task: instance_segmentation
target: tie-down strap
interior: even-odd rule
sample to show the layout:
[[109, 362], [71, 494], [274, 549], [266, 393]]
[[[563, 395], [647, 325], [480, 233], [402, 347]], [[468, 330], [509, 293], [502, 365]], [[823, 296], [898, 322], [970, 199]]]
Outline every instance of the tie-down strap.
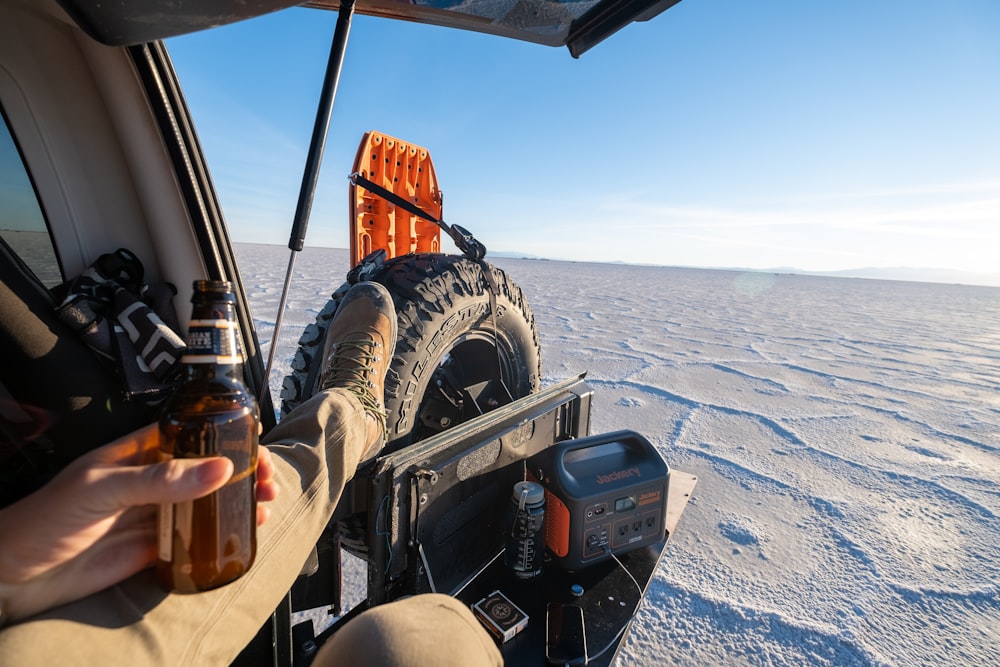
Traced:
[[371, 181], [358, 173], [354, 173], [349, 176], [352, 183], [369, 191], [396, 206], [402, 208], [408, 212], [430, 222], [436, 224], [450, 236], [458, 248], [465, 256], [474, 261], [481, 260], [486, 254], [486, 248], [482, 243], [475, 239], [469, 231], [458, 225], [450, 225], [425, 211], [415, 204]]

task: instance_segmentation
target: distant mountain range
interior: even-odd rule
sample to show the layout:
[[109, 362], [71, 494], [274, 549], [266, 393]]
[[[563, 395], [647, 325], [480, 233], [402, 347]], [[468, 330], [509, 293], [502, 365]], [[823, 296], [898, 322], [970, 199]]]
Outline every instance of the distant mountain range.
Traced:
[[[873, 279], [969, 285], [1000, 286], [1000, 272], [990, 273], [983, 273], [946, 269], [907, 267], [869, 267], [832, 271], [810, 271], [792, 267], [780, 267], [764, 269], [750, 269], [743, 267], [689, 267], [677, 266], [677, 268], [698, 268], [755, 272]], [[489, 256], [525, 259], [551, 259], [555, 261], [574, 261], [555, 258], [547, 258], [525, 252], [507, 251], [490, 251]], [[612, 261], [603, 263], [626, 264], [630, 262]]]
[[[870, 267], [833, 271], [810, 271], [792, 267], [779, 267], [763, 269], [753, 269], [742, 267], [719, 267], [668, 265], [673, 268], [691, 268], [770, 273], [871, 279], [987, 286], [1000, 287], [1000, 272], [983, 273], [944, 269], [908, 267]], [[549, 258], [526, 252], [490, 250], [487, 257], [577, 262], [577, 260], [558, 258]], [[614, 261], [600, 262], [610, 264], [631, 264], [634, 262]]]
[[870, 267], [833, 271], [808, 271], [795, 268], [784, 268], [766, 269], [767, 272], [840, 277], [848, 277], [887, 280], [892, 280], [971, 285], [1000, 286], [1000, 273], [981, 273], [947, 269], [904, 267]]

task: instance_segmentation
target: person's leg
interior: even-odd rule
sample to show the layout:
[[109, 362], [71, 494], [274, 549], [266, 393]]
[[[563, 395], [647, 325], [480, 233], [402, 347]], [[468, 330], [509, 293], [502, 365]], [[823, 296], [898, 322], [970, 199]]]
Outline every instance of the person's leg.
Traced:
[[454, 598], [440, 594], [422, 594], [372, 608], [346, 623], [322, 646], [313, 663], [314, 667], [351, 667], [361, 665], [385, 667], [502, 667], [503, 659], [495, 642], [466, 605]]
[[367, 445], [365, 412], [354, 394], [335, 388], [318, 394], [285, 417], [265, 440], [274, 455], [275, 474], [282, 491], [271, 505], [271, 518], [259, 529], [257, 559], [249, 572], [239, 580], [217, 590], [191, 595], [167, 594], [158, 587], [149, 569], [113, 587], [0, 631], [0, 653], [4, 664], [19, 665], [102, 664], [117, 655], [131, 665], [227, 665], [254, 635], [287, 592], [333, 512], [345, 483], [354, 471]]

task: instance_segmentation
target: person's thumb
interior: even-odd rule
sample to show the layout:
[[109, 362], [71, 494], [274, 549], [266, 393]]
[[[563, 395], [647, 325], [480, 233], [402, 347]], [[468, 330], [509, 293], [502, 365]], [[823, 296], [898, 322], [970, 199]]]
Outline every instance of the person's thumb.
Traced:
[[233, 464], [228, 458], [222, 457], [199, 459], [176, 459], [148, 465], [120, 468], [111, 472], [104, 481], [106, 498], [119, 509], [142, 505], [180, 502], [201, 497], [224, 486], [233, 473]]

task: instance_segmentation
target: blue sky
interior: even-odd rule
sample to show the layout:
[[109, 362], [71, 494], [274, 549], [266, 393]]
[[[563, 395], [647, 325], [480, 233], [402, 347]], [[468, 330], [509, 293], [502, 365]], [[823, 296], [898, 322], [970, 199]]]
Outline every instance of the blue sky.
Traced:
[[[685, 0], [648, 23], [632, 25], [576, 60], [563, 50], [461, 31], [356, 16], [306, 244], [347, 247], [347, 178], [362, 133], [374, 129], [429, 148], [445, 198], [444, 219], [470, 229], [491, 249], [553, 258], [692, 266], [837, 270], [861, 267], [926, 267], [1000, 273], [1000, 4], [994, 0], [934, 2], [844, 0], [840, 2]], [[235, 241], [286, 244], [335, 19], [333, 12], [295, 9], [167, 42], [201, 137]]]

